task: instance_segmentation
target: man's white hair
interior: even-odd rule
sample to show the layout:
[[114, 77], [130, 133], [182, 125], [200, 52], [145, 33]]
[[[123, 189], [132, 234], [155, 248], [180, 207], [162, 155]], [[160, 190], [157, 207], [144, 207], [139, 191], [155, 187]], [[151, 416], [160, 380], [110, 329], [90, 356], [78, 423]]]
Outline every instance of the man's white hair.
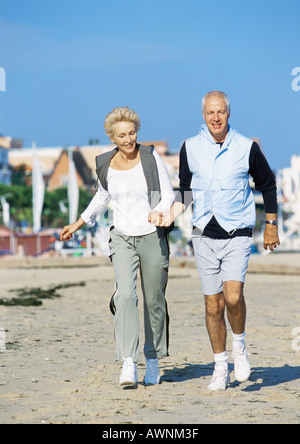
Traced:
[[204, 113], [205, 109], [205, 104], [207, 99], [214, 96], [218, 96], [224, 98], [228, 113], [230, 110], [230, 103], [228, 95], [226, 93], [219, 91], [210, 91], [212, 92], [208, 92], [202, 99], [202, 113]]

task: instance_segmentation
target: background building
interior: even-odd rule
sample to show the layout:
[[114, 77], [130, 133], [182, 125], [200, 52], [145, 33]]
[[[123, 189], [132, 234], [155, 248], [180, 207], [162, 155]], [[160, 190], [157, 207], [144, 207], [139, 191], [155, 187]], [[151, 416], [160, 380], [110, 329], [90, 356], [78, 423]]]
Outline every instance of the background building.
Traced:
[[[67, 185], [68, 175], [68, 157], [67, 149], [62, 147], [38, 147], [37, 152], [38, 160], [41, 167], [47, 189], [51, 191], [56, 188]], [[113, 149], [115, 145], [92, 145], [73, 147], [73, 156], [77, 173], [79, 187], [89, 189], [97, 180], [95, 168], [95, 157], [98, 155]], [[168, 144], [164, 141], [139, 142], [142, 144], [155, 146], [156, 151], [160, 154], [166, 165], [172, 181], [173, 186], [176, 188], [178, 184], [179, 153], [174, 154], [170, 153]], [[16, 167], [25, 166], [27, 171], [32, 171], [33, 153], [32, 148], [20, 148], [9, 149], [8, 156], [8, 162], [11, 167]]]
[[293, 155], [291, 158], [291, 165], [290, 167], [279, 170], [277, 176], [278, 193], [279, 207], [279, 225], [281, 237], [282, 249], [294, 251], [300, 251], [300, 155]]
[[9, 166], [8, 152], [11, 147], [11, 143], [12, 139], [11, 137], [0, 137], [0, 183], [7, 184], [5, 185], [10, 185], [11, 183], [11, 169]]

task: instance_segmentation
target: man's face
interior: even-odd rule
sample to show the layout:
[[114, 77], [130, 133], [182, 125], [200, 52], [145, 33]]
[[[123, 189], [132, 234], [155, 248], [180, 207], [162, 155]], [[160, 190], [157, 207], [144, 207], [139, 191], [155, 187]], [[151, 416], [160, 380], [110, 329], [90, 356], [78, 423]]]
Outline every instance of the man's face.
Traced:
[[230, 115], [230, 111], [227, 110], [225, 99], [221, 96], [216, 95], [206, 99], [204, 112], [203, 117], [211, 134], [215, 141], [220, 143], [224, 141], [228, 132], [228, 122]]

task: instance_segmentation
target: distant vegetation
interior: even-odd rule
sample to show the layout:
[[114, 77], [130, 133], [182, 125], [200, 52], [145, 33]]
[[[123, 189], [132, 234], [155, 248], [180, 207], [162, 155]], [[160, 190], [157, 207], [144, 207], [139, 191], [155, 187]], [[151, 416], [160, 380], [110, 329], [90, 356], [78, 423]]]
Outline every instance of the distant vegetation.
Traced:
[[[33, 219], [32, 200], [32, 187], [24, 184], [17, 184], [9, 186], [0, 183], [0, 196], [6, 195], [6, 200], [10, 206], [10, 217], [14, 228], [18, 229], [25, 225], [32, 226]], [[67, 187], [57, 188], [54, 192], [45, 191], [44, 204], [42, 215], [42, 228], [56, 228], [64, 226], [68, 223], [68, 211], [64, 212], [61, 209], [59, 202], [63, 202], [67, 210], [68, 208]], [[92, 197], [91, 193], [85, 190], [80, 189], [79, 205], [78, 214], [82, 213], [89, 203]], [[0, 222], [2, 225], [2, 208], [0, 203]]]

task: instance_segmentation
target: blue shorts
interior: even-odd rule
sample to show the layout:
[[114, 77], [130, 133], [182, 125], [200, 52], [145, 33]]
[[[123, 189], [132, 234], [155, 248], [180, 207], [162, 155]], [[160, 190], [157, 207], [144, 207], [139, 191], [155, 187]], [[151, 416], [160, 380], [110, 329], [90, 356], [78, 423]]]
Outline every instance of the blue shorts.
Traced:
[[251, 251], [252, 237], [235, 237], [231, 239], [213, 239], [203, 236], [196, 236], [192, 238], [197, 267], [200, 277], [203, 293], [206, 295], [214, 295], [223, 291], [223, 283], [226, 281], [239, 281], [244, 283]]

